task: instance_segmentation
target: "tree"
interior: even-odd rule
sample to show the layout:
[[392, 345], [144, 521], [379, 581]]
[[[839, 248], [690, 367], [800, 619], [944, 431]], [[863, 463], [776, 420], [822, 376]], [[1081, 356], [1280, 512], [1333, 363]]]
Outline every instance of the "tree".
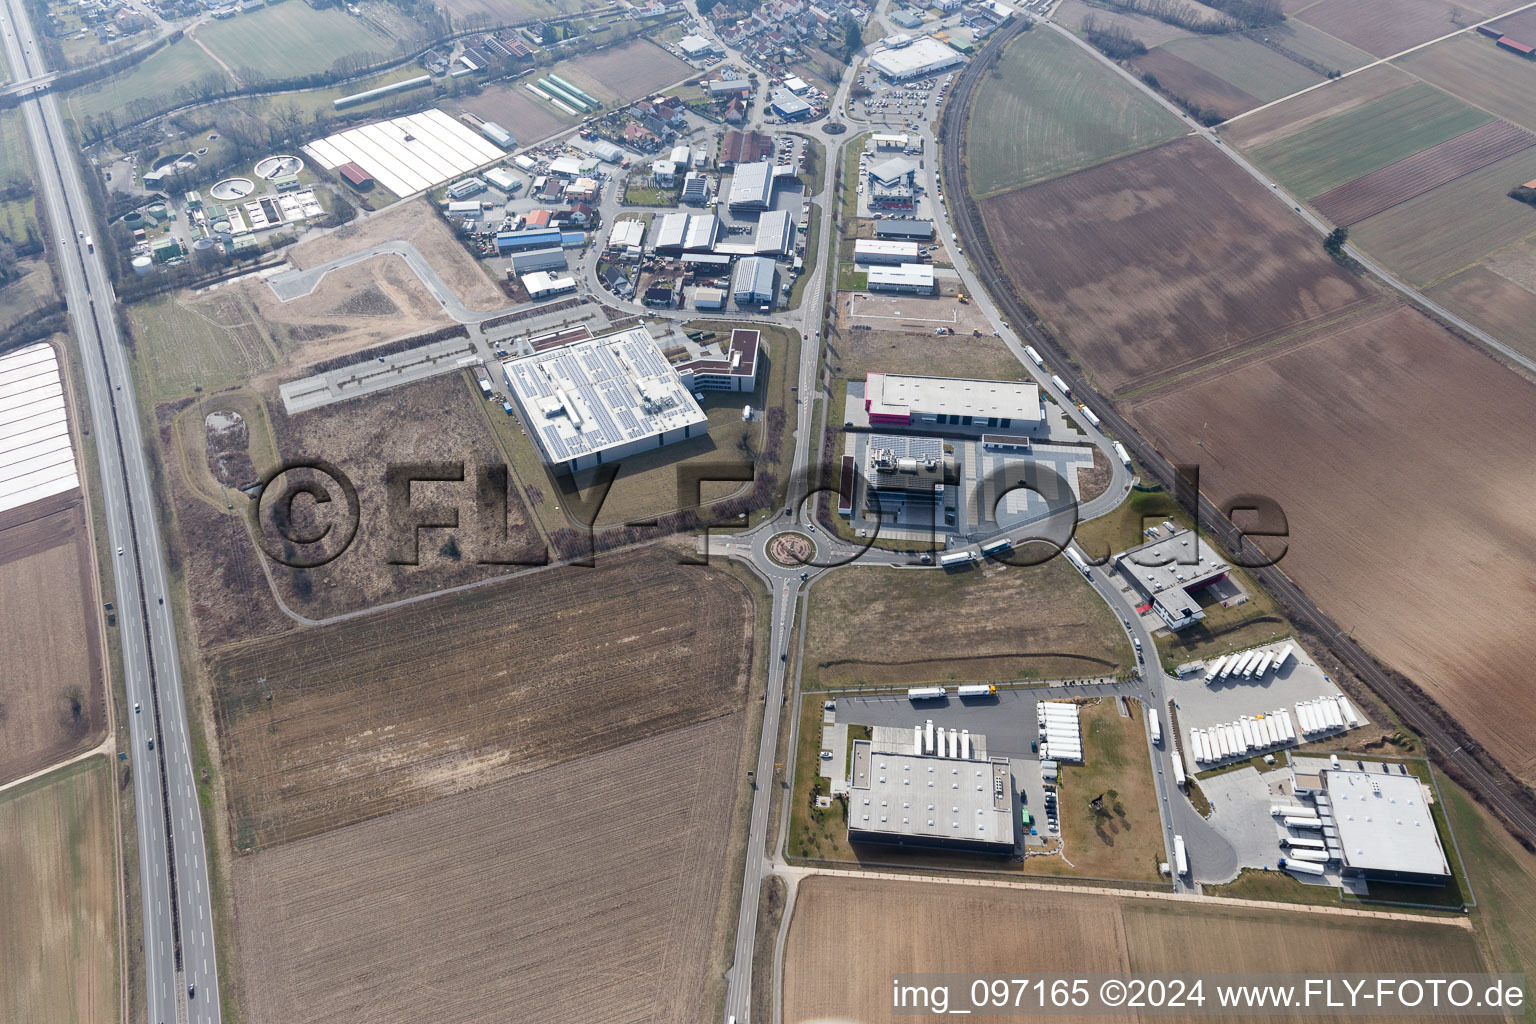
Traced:
[[851, 63], [854, 54], [863, 46], [862, 31], [857, 21], [850, 16], [844, 22], [844, 63]]
[[1323, 243], [1324, 249], [1337, 260], [1344, 255], [1344, 248], [1348, 239], [1348, 229], [1344, 227], [1336, 227], [1325, 239]]
[[546, 23], [542, 26], [540, 37], [542, 45], [550, 46], [557, 42], [559, 37], [555, 29], [552, 25]]

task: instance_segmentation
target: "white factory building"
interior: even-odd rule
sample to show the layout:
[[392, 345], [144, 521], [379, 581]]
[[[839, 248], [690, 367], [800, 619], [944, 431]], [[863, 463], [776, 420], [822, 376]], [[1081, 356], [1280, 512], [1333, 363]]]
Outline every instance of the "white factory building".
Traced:
[[766, 305], [774, 302], [774, 282], [775, 268], [774, 261], [766, 257], [752, 256], [738, 260], [733, 280], [732, 293], [734, 301], [739, 305]]
[[949, 378], [870, 373], [864, 385], [864, 408], [871, 426], [920, 427], [930, 425], [944, 425], [975, 430], [998, 430], [1027, 431], [1039, 425], [1044, 415], [1039, 389], [1035, 383]]
[[642, 245], [646, 231], [646, 221], [636, 219], [634, 220], [620, 220], [615, 222], [610, 233], [608, 244], [614, 247], [621, 247], [625, 248]]
[[503, 362], [503, 370], [513, 399], [527, 429], [545, 461], [559, 472], [576, 472], [708, 433], [707, 417], [643, 325], [601, 337], [589, 338]]
[[[877, 750], [872, 740], [853, 740], [847, 798], [848, 840], [853, 843], [953, 850], [1010, 856], [1015, 850], [1015, 818], [1010, 763], [1005, 757], [974, 757], [976, 749], [939, 729], [936, 736], [930, 720], [922, 747], [909, 741], [900, 752]], [[913, 733], [925, 735], [921, 725]]]
[[887, 47], [877, 52], [867, 60], [867, 65], [890, 81], [902, 81], [934, 74], [963, 63], [963, 59], [958, 52], [930, 37], [907, 41], [898, 36], [887, 39]]
[[788, 253], [793, 248], [794, 222], [792, 214], [789, 210], [765, 211], [759, 219], [754, 238], [754, 252], [759, 255], [779, 256]]
[[1312, 796], [1318, 825], [1313, 831], [1322, 837], [1329, 857], [1342, 865], [1342, 874], [1381, 881], [1440, 885], [1450, 878], [1451, 870], [1432, 815], [1430, 791], [1415, 775], [1402, 773], [1399, 767], [1379, 762], [1371, 766], [1385, 770], [1322, 768], [1313, 773], [1298, 765], [1295, 774], [1295, 793]]
[[935, 290], [934, 268], [929, 264], [905, 263], [898, 266], [878, 265], [868, 268], [867, 287], [869, 291], [884, 291], [932, 295]]
[[1196, 533], [1164, 527], [1156, 527], [1156, 534], [1152, 540], [1114, 556], [1110, 563], [1131, 582], [1169, 628], [1176, 631], [1187, 628], [1204, 618], [1204, 612], [1194, 593], [1227, 577], [1228, 567]]
[[733, 172], [727, 204], [731, 210], [765, 210], [771, 205], [773, 184], [773, 164], [766, 162], [737, 164]]
[[533, 271], [522, 275], [521, 282], [531, 299], [541, 299], [575, 291], [577, 287], [575, 277], [568, 275], [555, 275], [546, 271]]
[[854, 252], [854, 262], [862, 264], [884, 264], [888, 265], [917, 264], [919, 257], [919, 247], [916, 242], [888, 241], [861, 238], [855, 241]]
[[333, 171], [345, 163], [356, 163], [386, 189], [401, 197], [408, 197], [460, 177], [478, 167], [505, 157], [503, 150], [460, 121], [437, 109], [349, 129], [311, 142], [303, 148], [320, 166]]

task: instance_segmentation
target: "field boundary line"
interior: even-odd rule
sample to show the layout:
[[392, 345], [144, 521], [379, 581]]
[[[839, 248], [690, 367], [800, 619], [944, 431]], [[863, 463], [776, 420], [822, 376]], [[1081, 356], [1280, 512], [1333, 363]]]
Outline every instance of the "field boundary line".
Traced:
[[1343, 73], [1334, 79], [1325, 80], [1236, 115], [1221, 122], [1223, 127], [1243, 118], [1307, 93], [1381, 65], [1389, 64], [1417, 51], [1430, 47], [1459, 35], [1474, 33], [1477, 28], [1514, 16], [1536, 6], [1534, 2], [1485, 19], [1452, 32], [1405, 49], [1397, 53], [1373, 61], [1358, 68]]
[[83, 751], [31, 773], [0, 785], [0, 793], [4, 793], [36, 780], [53, 772], [60, 770], [97, 755], [105, 756], [110, 762], [115, 751], [114, 737], [110, 733], [101, 743], [91, 749]]
[[1316, 904], [1294, 904], [1277, 901], [1253, 900], [1161, 891], [1149, 891], [1098, 886], [1067, 886], [1037, 881], [966, 878], [949, 876], [799, 867], [777, 864], [775, 870], [782, 873], [795, 872], [801, 877], [818, 876], [1000, 888], [1009, 888], [1060, 893], [1084, 893], [1101, 896], [1160, 900], [1207, 905], [1218, 904], [1259, 909], [1324, 914], [1338, 916], [1452, 926], [1471, 932], [1476, 931], [1468, 917], [1423, 915]]

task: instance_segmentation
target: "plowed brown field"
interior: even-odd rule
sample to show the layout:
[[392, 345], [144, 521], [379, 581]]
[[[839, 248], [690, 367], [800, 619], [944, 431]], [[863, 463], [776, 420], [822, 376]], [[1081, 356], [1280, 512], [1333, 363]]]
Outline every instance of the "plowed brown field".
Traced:
[[100, 742], [106, 725], [103, 660], [101, 655], [91, 559], [82, 494], [77, 490], [0, 513], [0, 672], [0, 783], [23, 776]]
[[[892, 977], [898, 973], [946, 973], [1014, 978], [1101, 973], [1124, 975], [1338, 970], [1340, 964], [1367, 963], [1381, 972], [1484, 971], [1474, 932], [1450, 924], [1390, 921], [1288, 911], [1144, 899], [876, 879], [810, 877], [800, 883], [785, 951], [784, 1016], [785, 1024], [901, 1024], [915, 1017], [893, 1013]], [[968, 1007], [969, 986], [964, 986], [950, 999], [950, 1010]], [[1055, 1019], [1106, 1021], [1138, 1018], [1080, 1015]], [[1159, 1020], [1212, 1020], [1212, 1016], [1160, 1016]]]
[[1473, 9], [1444, 0], [1322, 0], [1297, 15], [1299, 19], [1378, 57], [1386, 57], [1408, 48], [1457, 31], [1483, 19], [1473, 12], [1480, 9], [1484, 14], [1494, 14], [1518, 5], [1507, 0], [1486, 0]]
[[1531, 600], [1536, 558], [1529, 541], [1536, 527], [1536, 474], [1528, 454], [1536, 444], [1536, 408], [1528, 383], [1407, 307], [1397, 305], [1312, 335], [1303, 344], [1277, 347], [1125, 403], [1126, 411], [1173, 462], [1199, 462], [1203, 488], [1215, 497], [1255, 491], [1277, 498], [1289, 518], [1290, 550], [1281, 567], [1368, 650], [1424, 687], [1502, 761], [1527, 782], [1536, 777], [1536, 755], [1528, 739], [1536, 722], [1536, 692], [1528, 685], [1529, 667], [1536, 659], [1536, 601]]
[[1155, 47], [1132, 60], [1135, 70], [1141, 75], [1152, 74], [1163, 89], [1189, 103], [1217, 113], [1223, 118], [1228, 118], [1260, 106], [1261, 100], [1210, 72], [1160, 47]]
[[1412, 83], [1413, 79], [1393, 65], [1381, 64], [1234, 120], [1220, 129], [1223, 135], [1240, 146], [1256, 148], [1302, 130], [1316, 123], [1383, 97]]
[[1119, 395], [1379, 301], [1374, 291], [1325, 256], [1315, 235], [1229, 159], [1201, 139], [1187, 139], [982, 202], [982, 216], [1010, 276], [1044, 321], [1089, 366], [1100, 389]]
[[717, 997], [720, 975], [715, 956], [722, 899], [730, 896], [730, 823], [737, 788], [721, 782], [736, 771], [745, 717], [738, 712], [624, 746], [236, 861], [233, 867], [246, 1020], [292, 1024], [348, 1022], [387, 1024], [496, 1022], [698, 1024]]
[[1350, 182], [1316, 198], [1312, 203], [1319, 213], [1338, 225], [1352, 225], [1445, 183], [1536, 144], [1536, 136], [1508, 122], [1494, 121]]
[[674, 553], [655, 550], [598, 558], [596, 569], [561, 568], [342, 623], [251, 642], [216, 654], [210, 667], [235, 846], [245, 849], [277, 845], [416, 805], [430, 799], [622, 745], [635, 739], [731, 713], [742, 704], [750, 668], [754, 619], [751, 596], [740, 583], [717, 569], [677, 564]]

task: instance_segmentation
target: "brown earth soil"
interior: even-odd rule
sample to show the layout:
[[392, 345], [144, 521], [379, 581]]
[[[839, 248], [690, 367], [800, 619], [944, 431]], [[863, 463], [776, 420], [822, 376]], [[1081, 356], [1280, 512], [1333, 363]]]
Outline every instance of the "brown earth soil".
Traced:
[[22, 776], [100, 743], [106, 728], [104, 668], [96, 616], [94, 576], [82, 495], [78, 489], [0, 513], [0, 653], [0, 783]]
[[1443, 282], [1426, 292], [1434, 301], [1477, 324], [1505, 343], [1531, 358], [1536, 358], [1536, 294], [1499, 271], [1496, 264], [1484, 263], [1473, 267]]
[[1244, 148], [1256, 148], [1302, 130], [1316, 123], [1372, 101], [1411, 84], [1413, 79], [1392, 65], [1378, 65], [1238, 119], [1220, 129], [1223, 135]]
[[381, 242], [400, 239], [412, 242], [427, 261], [470, 309], [488, 311], [503, 308], [507, 303], [505, 297], [427, 201], [423, 198], [397, 204], [380, 213], [361, 219], [322, 237], [301, 243], [288, 250], [288, 259], [293, 266], [303, 269], [364, 249]]
[[1535, 145], [1536, 136], [1505, 121], [1494, 121], [1340, 186], [1312, 200], [1313, 208], [1337, 225], [1351, 225], [1461, 176]]
[[[273, 573], [287, 607], [308, 618], [320, 619], [460, 584], [498, 577], [521, 565], [542, 564], [547, 553], [515, 487], [506, 486], [505, 544], [494, 541], [489, 522], [494, 506], [477, 499], [477, 479], [482, 467], [503, 470], [506, 462], [486, 423], [485, 403], [458, 372], [289, 416], [276, 399], [269, 399], [268, 411], [282, 464], [291, 465], [315, 458], [335, 465], [357, 489], [360, 516], [354, 541], [337, 559], [310, 570], [273, 565]], [[437, 521], [447, 521], [458, 508], [458, 529], [421, 529], [411, 545], [411, 513], [404, 511], [405, 491], [400, 491], [400, 513], [391, 513], [385, 474], [433, 463], [462, 467], [463, 482], [419, 482], [410, 486], [409, 507]], [[321, 512], [339, 514], [345, 504], [338, 500]], [[482, 559], [512, 559], [512, 566]]]
[[[1337, 970], [1339, 964], [1368, 963], [1381, 972], [1484, 971], [1473, 933], [1453, 925], [1359, 919], [1310, 913], [1048, 891], [974, 887], [883, 879], [812, 877], [800, 882], [784, 954], [784, 1019], [787, 1024], [838, 1022], [901, 1024], [914, 1016], [893, 1012], [892, 976], [905, 972], [1022, 978], [1100, 974], [1128, 975]], [[1071, 1021], [1136, 1020], [1137, 1016], [1072, 1016]], [[1165, 1020], [1210, 1020], [1211, 1016], [1171, 1016]], [[952, 998], [950, 1008], [965, 1008], [969, 1002]]]
[[1214, 112], [1222, 118], [1228, 118], [1259, 106], [1262, 101], [1227, 81], [1165, 49], [1156, 47], [1133, 59], [1132, 64], [1139, 75], [1154, 75], [1162, 89], [1192, 105]]
[[1112, 394], [1123, 394], [1380, 301], [1376, 292], [1326, 257], [1315, 234], [1269, 196], [1262, 186], [1203, 140], [1187, 139], [982, 202], [983, 219], [1011, 277], [1045, 322], [1088, 367], [1097, 385]]
[[1477, 14], [1495, 14], [1520, 4], [1506, 0], [1485, 0], [1474, 7], [1445, 0], [1322, 0], [1298, 14], [1299, 19], [1378, 57], [1385, 57], [1467, 27], [1484, 19]]
[[1126, 410], [1172, 462], [1199, 462], [1203, 489], [1218, 498], [1248, 491], [1272, 495], [1289, 519], [1289, 552], [1280, 566], [1367, 649], [1426, 689], [1519, 777], [1536, 779], [1536, 757], [1529, 742], [1536, 714], [1527, 668], [1536, 658], [1536, 601], [1530, 600], [1536, 557], [1530, 546], [1536, 479], [1528, 455], [1536, 440], [1536, 411], [1528, 383], [1405, 306], [1393, 305], [1372, 316], [1314, 334], [1297, 346], [1279, 347], [1125, 404]]
[[232, 647], [212, 656], [210, 670], [236, 848], [266, 847], [314, 835], [487, 783], [622, 745], [640, 737], [719, 717], [738, 708], [747, 683], [752, 647], [752, 598], [738, 582], [719, 570], [679, 564], [675, 553], [658, 548], [598, 558], [596, 569], [562, 567], [414, 606]]
[[293, 1022], [367, 1021], [376, 1024], [538, 1021], [559, 1024], [615, 1021], [696, 1024], [719, 992], [710, 948], [721, 901], [730, 898], [729, 826], [736, 789], [719, 781], [735, 770], [746, 716], [737, 712], [600, 753], [574, 745], [580, 759], [236, 861], [234, 868], [241, 973], [246, 977], [246, 1020]]

